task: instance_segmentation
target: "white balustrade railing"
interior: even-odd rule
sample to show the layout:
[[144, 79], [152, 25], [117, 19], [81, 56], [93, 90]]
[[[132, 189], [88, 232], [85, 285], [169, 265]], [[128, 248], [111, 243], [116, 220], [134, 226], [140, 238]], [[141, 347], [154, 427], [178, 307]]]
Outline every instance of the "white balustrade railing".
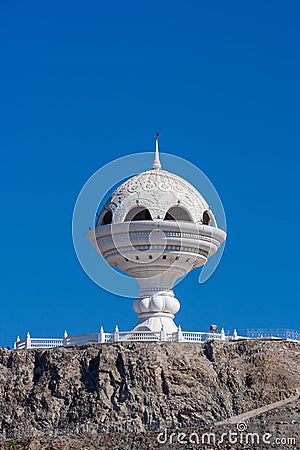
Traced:
[[30, 338], [30, 347], [33, 348], [41, 348], [58, 347], [63, 345], [63, 339], [57, 338]]
[[62, 338], [33, 338], [31, 337], [29, 332], [28, 331], [26, 338], [26, 339], [22, 340], [18, 337], [14, 345], [15, 350], [16, 349], [27, 349], [32, 348], [30, 349], [41, 348], [50, 348], [59, 347], [64, 345], [64, 339]]
[[74, 345], [97, 343], [99, 342], [99, 333], [96, 333], [92, 334], [85, 334], [74, 336], [65, 336], [63, 345], [67, 346]]
[[226, 334], [223, 327], [220, 333], [214, 332], [194, 332], [182, 331], [179, 325], [177, 332], [167, 333], [163, 328], [160, 332], [146, 331], [139, 332], [135, 331], [120, 332], [117, 326], [113, 333], [106, 333], [101, 326], [99, 333], [85, 334], [69, 336], [65, 330], [63, 338], [32, 338], [28, 332], [25, 340], [21, 340], [18, 336], [13, 348], [17, 350], [24, 349], [49, 348], [64, 346], [68, 346], [85, 344], [106, 343], [133, 341], [140, 342], [156, 342], [160, 341], [173, 342], [188, 342], [201, 343], [213, 340], [230, 341], [241, 339], [284, 339], [300, 341], [300, 331], [277, 329], [277, 336], [274, 329], [270, 330], [264, 329], [248, 329], [244, 336], [239, 335], [235, 329], [232, 335]]
[[128, 331], [130, 332], [118, 332], [118, 340], [121, 341], [159, 341], [161, 333], [159, 332], [146, 331], [140, 332], [132, 332]]

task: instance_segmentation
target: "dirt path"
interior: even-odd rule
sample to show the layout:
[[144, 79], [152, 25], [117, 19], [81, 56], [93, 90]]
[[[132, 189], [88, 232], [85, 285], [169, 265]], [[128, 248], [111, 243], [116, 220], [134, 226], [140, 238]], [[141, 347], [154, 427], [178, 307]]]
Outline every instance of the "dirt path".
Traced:
[[251, 418], [274, 409], [279, 408], [293, 402], [298, 400], [300, 398], [299, 395], [300, 389], [298, 389], [296, 395], [293, 395], [283, 400], [278, 401], [264, 406], [259, 408], [254, 409], [245, 413], [239, 414], [241, 415], [234, 416], [222, 421], [216, 423], [215, 425], [221, 425], [234, 424], [245, 421]]

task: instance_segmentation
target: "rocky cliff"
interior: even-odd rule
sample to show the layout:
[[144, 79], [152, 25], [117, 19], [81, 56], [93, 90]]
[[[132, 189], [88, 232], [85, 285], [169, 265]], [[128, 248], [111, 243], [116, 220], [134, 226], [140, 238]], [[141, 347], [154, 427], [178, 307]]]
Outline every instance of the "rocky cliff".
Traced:
[[11, 439], [17, 439], [20, 448], [94, 449], [99, 448], [163, 448], [163, 441], [159, 444], [155, 437], [161, 431], [167, 429], [196, 430], [207, 430], [219, 425], [226, 427], [225, 419], [289, 398], [293, 399], [289, 405], [270, 407], [270, 411], [258, 414], [250, 420], [261, 433], [267, 426], [275, 432], [276, 424], [285, 423], [287, 430], [299, 439], [299, 405], [297, 401], [300, 385], [300, 344], [295, 342], [258, 340], [225, 343], [217, 342], [202, 344], [180, 343], [122, 343], [89, 345], [43, 350], [12, 351], [0, 348], [0, 420], [3, 439], [3, 448], [16, 445]]

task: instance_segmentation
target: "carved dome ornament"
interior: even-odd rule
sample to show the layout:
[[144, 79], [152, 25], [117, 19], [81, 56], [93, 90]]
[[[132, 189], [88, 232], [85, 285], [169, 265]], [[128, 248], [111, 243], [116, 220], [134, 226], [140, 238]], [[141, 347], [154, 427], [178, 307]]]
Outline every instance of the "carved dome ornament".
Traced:
[[214, 215], [203, 196], [186, 180], [161, 168], [158, 146], [158, 135], [156, 135], [155, 153], [152, 169], [129, 178], [114, 191], [97, 219], [96, 227], [88, 232], [88, 238], [95, 248], [105, 259], [108, 264], [135, 278], [140, 286], [139, 296], [134, 302], [133, 307], [139, 318], [135, 331], [161, 331], [162, 327], [168, 332], [174, 332], [178, 329], [173, 320], [180, 307], [180, 303], [174, 296], [172, 289], [177, 279], [183, 276], [194, 268], [204, 265], [210, 256], [214, 254], [226, 238], [226, 232], [218, 228]]
[[178, 176], [162, 169], [153, 169], [137, 175], [124, 182], [119, 188], [115, 190], [99, 217], [99, 225], [108, 209], [113, 213], [112, 223], [119, 223], [124, 222], [129, 211], [135, 207], [144, 207], [148, 209], [153, 220], [163, 220], [166, 214], [170, 208], [184, 208], [191, 216], [191, 221], [195, 223], [201, 223], [204, 211], [209, 210], [209, 206], [205, 200], [201, 195], [190, 183]]

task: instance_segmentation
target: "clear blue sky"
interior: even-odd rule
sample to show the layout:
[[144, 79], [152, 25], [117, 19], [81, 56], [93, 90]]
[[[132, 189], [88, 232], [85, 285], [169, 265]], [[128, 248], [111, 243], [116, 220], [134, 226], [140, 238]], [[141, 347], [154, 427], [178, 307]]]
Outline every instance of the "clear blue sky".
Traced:
[[161, 131], [161, 150], [186, 158], [201, 168], [214, 184], [223, 201], [228, 223], [228, 241], [222, 261], [213, 277], [203, 285], [198, 284], [198, 270], [191, 274], [175, 289], [182, 306], [176, 320], [187, 330], [206, 329], [212, 321], [227, 328], [254, 326], [299, 328], [299, 168], [300, 52], [299, 1], [190, 1], [112, 2], [46, 1], [2, 1], [0, 7], [0, 72], [1, 224], [0, 345], [11, 345], [18, 334], [23, 337], [28, 329], [35, 336], [62, 336], [64, 329], [73, 334], [97, 331], [101, 323], [108, 332], [117, 324], [124, 330], [132, 327], [136, 320], [130, 300], [112, 296], [99, 288], [86, 276], [78, 262], [72, 244], [71, 223], [74, 204], [81, 187], [93, 172], [112, 159], [134, 152], [152, 151], [154, 131]]

